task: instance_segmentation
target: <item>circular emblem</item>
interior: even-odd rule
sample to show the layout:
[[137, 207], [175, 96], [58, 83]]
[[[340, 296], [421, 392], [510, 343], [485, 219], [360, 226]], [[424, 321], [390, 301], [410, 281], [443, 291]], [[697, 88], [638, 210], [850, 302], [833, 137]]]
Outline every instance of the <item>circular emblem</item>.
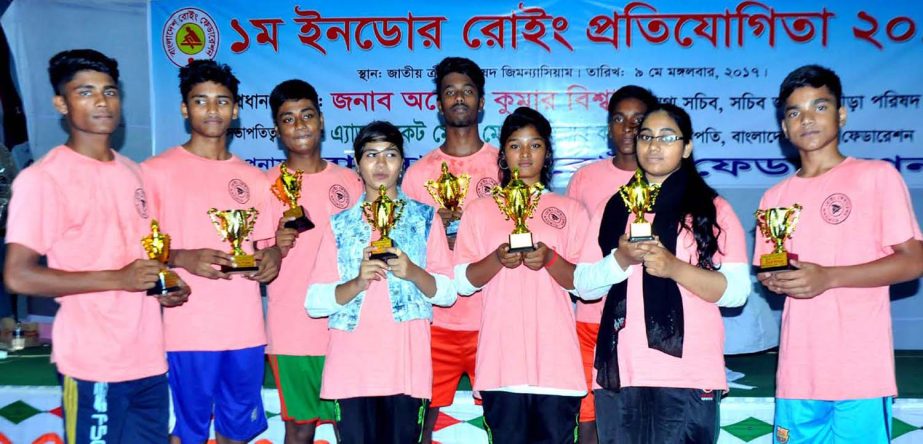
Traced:
[[137, 188], [134, 193], [134, 199], [135, 207], [140, 217], [144, 219], [148, 219], [148, 212], [147, 201], [145, 191], [141, 188]]
[[542, 219], [546, 224], [550, 226], [558, 229], [562, 229], [566, 226], [567, 220], [565, 215], [563, 211], [555, 207], [549, 207], [544, 210], [541, 215]]
[[484, 177], [477, 182], [476, 188], [476, 192], [479, 197], [485, 197], [490, 196], [491, 189], [495, 186], [499, 185], [496, 179], [488, 177]]
[[162, 33], [161, 44], [168, 58], [176, 65], [181, 67], [196, 59], [214, 59], [217, 54], [219, 43], [219, 30], [214, 19], [203, 10], [196, 8], [183, 8], [174, 12], [165, 22]]
[[822, 217], [827, 223], [834, 224], [840, 224], [848, 218], [851, 212], [852, 206], [849, 197], [841, 193], [835, 193], [826, 198], [821, 207], [821, 213]]
[[249, 201], [250, 195], [249, 188], [247, 184], [243, 181], [239, 179], [232, 179], [228, 184], [228, 191], [231, 197], [238, 203], [243, 204]]
[[335, 184], [330, 187], [328, 192], [328, 196], [331, 203], [336, 207], [340, 209], [344, 209], [347, 208], [350, 202], [350, 198], [348, 190], [340, 184]]

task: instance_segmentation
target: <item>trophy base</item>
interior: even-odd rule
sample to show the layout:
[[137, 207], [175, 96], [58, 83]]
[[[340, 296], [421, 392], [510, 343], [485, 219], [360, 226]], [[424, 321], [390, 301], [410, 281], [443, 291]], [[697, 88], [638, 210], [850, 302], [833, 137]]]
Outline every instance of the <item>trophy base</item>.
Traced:
[[761, 255], [760, 260], [760, 272], [774, 272], [795, 270], [798, 269], [789, 262], [792, 260], [797, 260], [798, 256], [795, 254], [787, 252], [783, 252], [779, 253], [773, 253]]
[[509, 253], [529, 252], [535, 250], [531, 232], [525, 233], [514, 233], [509, 236], [509, 246], [510, 244]]
[[396, 259], [397, 255], [393, 253], [385, 251], [386, 249], [394, 246], [394, 242], [389, 238], [384, 238], [371, 242], [371, 245], [374, 249], [370, 256], [370, 260], [380, 260], [386, 262], [391, 259]]
[[633, 242], [650, 241], [655, 239], [652, 233], [652, 227], [650, 223], [646, 222], [630, 223], [629, 232], [628, 242]]
[[146, 294], [150, 296], [162, 296], [180, 289], [179, 278], [175, 273], [169, 270], [163, 270], [158, 275], [158, 280], [152, 288], [147, 290]]
[[256, 272], [258, 269], [255, 259], [252, 255], [240, 255], [238, 256], [233, 256], [233, 260], [234, 264], [231, 266], [221, 266], [221, 271], [224, 273], [247, 273]]
[[298, 206], [298, 207], [286, 210], [282, 213], [285, 218], [292, 217], [296, 218], [283, 224], [285, 228], [289, 228], [297, 230], [300, 233], [314, 228], [315, 224], [309, 219], [308, 219], [302, 206]]

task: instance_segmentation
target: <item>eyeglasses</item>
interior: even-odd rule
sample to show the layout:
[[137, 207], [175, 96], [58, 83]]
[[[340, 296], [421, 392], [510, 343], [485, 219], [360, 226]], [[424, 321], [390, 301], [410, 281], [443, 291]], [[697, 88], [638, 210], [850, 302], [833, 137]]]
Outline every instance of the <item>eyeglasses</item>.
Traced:
[[646, 144], [652, 144], [655, 140], [661, 143], [666, 144], [671, 144], [680, 140], [684, 140], [684, 137], [676, 135], [669, 135], [655, 136], [648, 134], [639, 134], [636, 138], [638, 142], [642, 142]]

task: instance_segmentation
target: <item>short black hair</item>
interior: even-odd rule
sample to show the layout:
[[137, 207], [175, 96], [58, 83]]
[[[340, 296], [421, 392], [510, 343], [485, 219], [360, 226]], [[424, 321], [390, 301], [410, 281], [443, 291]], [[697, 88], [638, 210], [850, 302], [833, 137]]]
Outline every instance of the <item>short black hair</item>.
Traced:
[[608, 105], [608, 121], [611, 121], [616, 111], [618, 104], [622, 101], [628, 99], [635, 99], [641, 102], [649, 109], [655, 106], [658, 102], [656, 96], [648, 89], [635, 85], [627, 85], [617, 89], [611, 96]]
[[505, 118], [500, 133], [500, 147], [498, 159], [498, 166], [500, 170], [501, 185], [505, 186], [512, 179], [512, 173], [507, 163], [504, 146], [513, 133], [523, 128], [532, 126], [544, 140], [546, 147], [546, 152], [540, 177], [540, 181], [545, 187], [549, 187], [552, 179], [553, 155], [551, 135], [552, 131], [550, 123], [539, 111], [526, 107], [519, 107]]
[[320, 113], [320, 107], [318, 99], [318, 94], [315, 88], [307, 82], [297, 79], [292, 79], [284, 81], [273, 88], [269, 98], [269, 102], [271, 110], [273, 122], [276, 122], [279, 109], [286, 101], [310, 100]]
[[87, 70], [100, 72], [109, 75], [118, 84], [119, 78], [118, 61], [92, 49], [74, 49], [60, 52], [50, 58], [48, 67], [49, 79], [56, 95], [62, 95], [64, 85], [71, 81], [78, 72]]
[[802, 87], [808, 87], [819, 88], [826, 86], [834, 96], [836, 102], [835, 107], [839, 108], [842, 95], [842, 86], [841, 81], [837, 74], [831, 69], [819, 65], [814, 64], [802, 66], [796, 69], [787, 75], [780, 86], [778, 101], [778, 105], [780, 109], [784, 109], [786, 101], [795, 90]]
[[474, 83], [478, 90], [479, 98], [483, 98], [484, 94], [485, 78], [482, 69], [473, 61], [467, 58], [459, 57], [446, 57], [435, 66], [435, 81], [437, 93], [437, 100], [441, 100], [440, 94], [444, 77], [452, 73], [459, 73], [468, 76]]
[[391, 142], [398, 150], [402, 159], [406, 159], [404, 152], [404, 143], [403, 136], [399, 129], [391, 123], [386, 121], [373, 121], [362, 128], [357, 135], [354, 141], [354, 154], [357, 164], [360, 158], [362, 149], [367, 143], [374, 142]]
[[182, 101], [186, 102], [188, 95], [195, 85], [210, 81], [225, 86], [231, 93], [234, 103], [238, 102], [238, 94], [239, 80], [233, 73], [230, 67], [225, 64], [220, 64], [212, 60], [204, 59], [202, 60], [193, 60], [179, 70], [180, 90], [182, 97]]

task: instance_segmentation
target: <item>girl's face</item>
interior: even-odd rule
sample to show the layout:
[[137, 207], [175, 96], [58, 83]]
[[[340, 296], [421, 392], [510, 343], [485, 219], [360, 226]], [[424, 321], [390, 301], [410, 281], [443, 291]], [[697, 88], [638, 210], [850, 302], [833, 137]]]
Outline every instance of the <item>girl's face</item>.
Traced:
[[505, 157], [510, 170], [519, 169], [519, 178], [530, 185], [541, 181], [541, 172], [543, 168], [547, 152], [547, 145], [544, 139], [533, 126], [526, 126], [512, 133], [503, 146]]
[[361, 150], [359, 159], [357, 159], [358, 173], [365, 183], [367, 189], [377, 190], [381, 184], [390, 190], [395, 188], [403, 166], [403, 159], [398, 148], [393, 143], [385, 141], [373, 141], [365, 144]]
[[644, 120], [638, 133], [637, 150], [637, 159], [642, 169], [646, 172], [648, 180], [653, 183], [661, 183], [681, 166], [682, 159], [690, 157], [692, 150], [692, 143], [680, 130], [677, 124], [666, 112], [658, 111], [647, 116]]

